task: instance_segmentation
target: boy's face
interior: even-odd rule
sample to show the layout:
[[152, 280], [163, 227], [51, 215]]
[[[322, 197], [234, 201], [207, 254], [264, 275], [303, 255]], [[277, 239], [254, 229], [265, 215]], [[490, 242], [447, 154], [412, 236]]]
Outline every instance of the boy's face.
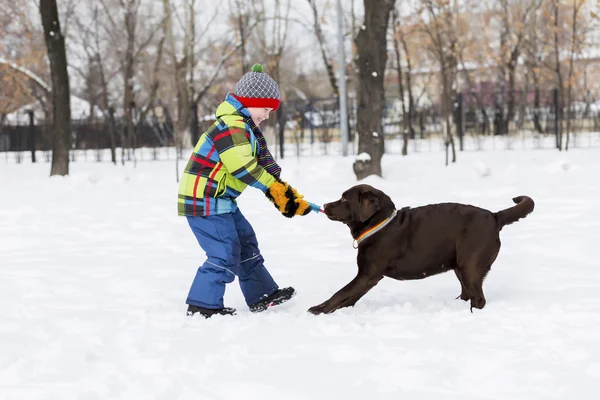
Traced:
[[270, 112], [274, 110], [272, 108], [252, 107], [248, 107], [247, 110], [248, 110], [253, 121], [257, 126], [259, 126], [261, 122], [268, 119]]

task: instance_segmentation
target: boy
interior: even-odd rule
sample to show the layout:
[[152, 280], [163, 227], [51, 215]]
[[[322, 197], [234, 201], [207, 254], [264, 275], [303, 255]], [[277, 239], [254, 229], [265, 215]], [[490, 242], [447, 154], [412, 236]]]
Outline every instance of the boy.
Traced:
[[236, 85], [233, 93], [228, 93], [225, 100], [217, 107], [215, 123], [201, 136], [185, 168], [179, 187], [178, 214], [186, 217], [190, 226], [200, 245], [207, 255], [207, 260], [198, 269], [187, 298], [188, 315], [200, 314], [207, 318], [215, 314], [233, 315], [237, 310], [223, 306], [224, 287], [237, 276], [247, 304], [252, 312], [264, 311], [270, 306], [280, 304], [290, 299], [296, 292], [292, 287], [280, 289], [265, 267], [253, 228], [241, 213], [235, 200], [248, 185], [260, 189], [283, 215], [290, 218], [296, 215], [306, 215], [311, 211], [318, 212], [320, 208], [304, 200], [302, 195], [279, 178], [281, 170], [267, 148], [265, 140], [258, 126], [269, 117], [269, 113], [279, 108], [280, 96], [278, 85], [270, 76], [263, 72], [261, 64], [255, 64], [250, 72], [244, 75]]

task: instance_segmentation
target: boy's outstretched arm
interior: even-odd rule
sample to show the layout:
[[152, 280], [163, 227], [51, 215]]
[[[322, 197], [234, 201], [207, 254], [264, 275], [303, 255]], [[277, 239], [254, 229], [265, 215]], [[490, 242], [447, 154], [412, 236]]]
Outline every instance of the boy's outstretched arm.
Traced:
[[312, 211], [317, 211], [298, 192], [287, 183], [274, 177], [258, 164], [257, 160], [252, 154], [252, 148], [243, 128], [227, 127], [221, 131], [217, 131], [211, 138], [223, 164], [233, 176], [248, 185], [260, 189], [283, 215], [290, 218], [296, 215], [306, 215]]

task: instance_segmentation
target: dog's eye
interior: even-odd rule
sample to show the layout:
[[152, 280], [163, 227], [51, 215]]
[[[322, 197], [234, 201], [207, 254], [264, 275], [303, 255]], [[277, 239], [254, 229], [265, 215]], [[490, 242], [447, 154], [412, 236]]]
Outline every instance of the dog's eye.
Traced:
[[342, 197], [341, 200], [342, 202], [346, 202], [348, 200], [344, 197]]

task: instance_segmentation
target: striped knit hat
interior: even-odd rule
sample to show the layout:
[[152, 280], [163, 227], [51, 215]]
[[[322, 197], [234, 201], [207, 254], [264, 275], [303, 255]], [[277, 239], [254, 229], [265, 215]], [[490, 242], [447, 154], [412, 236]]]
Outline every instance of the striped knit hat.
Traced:
[[275, 110], [279, 108], [280, 102], [280, 93], [277, 83], [267, 74], [263, 72], [263, 68], [261, 64], [255, 64], [252, 68], [252, 72], [246, 73], [237, 83], [234, 90], [234, 96], [246, 107], [267, 107]]

